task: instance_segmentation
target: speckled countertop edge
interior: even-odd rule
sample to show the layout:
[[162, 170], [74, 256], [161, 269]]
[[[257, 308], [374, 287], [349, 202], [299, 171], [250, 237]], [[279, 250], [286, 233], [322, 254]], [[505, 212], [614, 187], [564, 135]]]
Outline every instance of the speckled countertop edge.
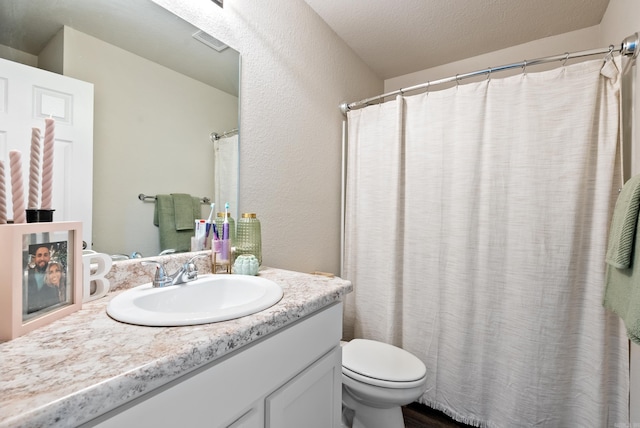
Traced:
[[136, 283], [123, 284], [121, 278], [108, 296], [85, 304], [81, 310], [53, 323], [14, 340], [0, 344], [0, 427], [66, 427], [77, 426], [144, 394], [253, 341], [275, 332], [299, 319], [341, 300], [343, 296], [352, 290], [351, 282], [340, 279], [263, 267], [258, 274], [280, 284], [284, 291], [284, 298], [274, 306], [256, 314], [224, 322], [185, 327], [147, 327], [124, 324], [111, 319], [106, 313], [106, 306], [111, 298]]

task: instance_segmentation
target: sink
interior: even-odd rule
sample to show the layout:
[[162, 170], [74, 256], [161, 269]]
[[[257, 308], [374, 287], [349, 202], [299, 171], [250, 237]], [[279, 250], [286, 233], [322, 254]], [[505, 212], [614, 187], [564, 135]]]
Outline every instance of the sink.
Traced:
[[114, 297], [108, 304], [107, 312], [112, 318], [125, 323], [148, 326], [178, 326], [202, 324], [224, 321], [256, 313], [273, 306], [283, 297], [283, 289], [273, 281], [261, 277], [241, 275], [219, 275], [207, 274], [200, 275], [198, 279], [184, 284], [155, 288], [149, 283], [128, 290]]

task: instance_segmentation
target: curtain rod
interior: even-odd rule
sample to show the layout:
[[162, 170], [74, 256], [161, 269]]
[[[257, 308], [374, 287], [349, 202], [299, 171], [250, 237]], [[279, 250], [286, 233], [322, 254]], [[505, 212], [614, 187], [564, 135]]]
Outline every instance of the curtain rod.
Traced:
[[340, 109], [344, 115], [350, 110], [365, 106], [374, 101], [378, 101], [390, 96], [400, 95], [406, 92], [429, 88], [430, 86], [457, 81], [475, 76], [508, 70], [516, 68], [525, 68], [529, 66], [558, 61], [566, 61], [570, 59], [608, 53], [619, 53], [622, 55], [631, 57], [635, 59], [638, 55], [639, 36], [637, 32], [632, 35], [625, 38], [617, 50], [612, 44], [607, 48], [598, 49], [569, 53], [546, 57], [509, 64], [466, 73], [428, 82], [397, 90], [373, 97], [350, 103], [340, 103]]
[[217, 132], [212, 132], [210, 135], [210, 139], [213, 143], [221, 138], [227, 137], [238, 134], [238, 128], [235, 128], [229, 131], [226, 131], [221, 134], [215, 133]]

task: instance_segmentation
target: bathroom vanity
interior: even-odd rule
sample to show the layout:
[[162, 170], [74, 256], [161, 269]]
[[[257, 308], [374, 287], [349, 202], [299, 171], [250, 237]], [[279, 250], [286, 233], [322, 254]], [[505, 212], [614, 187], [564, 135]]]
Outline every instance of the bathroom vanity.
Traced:
[[182, 327], [145, 327], [121, 323], [109, 318], [105, 309], [109, 300], [124, 289], [121, 284], [105, 298], [85, 304], [81, 310], [48, 326], [9, 342], [0, 344], [0, 389], [3, 395], [0, 410], [0, 427], [140, 426], [275, 427], [339, 427], [341, 403], [341, 353], [342, 297], [352, 290], [350, 282], [340, 279], [262, 267], [260, 275], [282, 285], [284, 296], [280, 302], [262, 312], [225, 322]]

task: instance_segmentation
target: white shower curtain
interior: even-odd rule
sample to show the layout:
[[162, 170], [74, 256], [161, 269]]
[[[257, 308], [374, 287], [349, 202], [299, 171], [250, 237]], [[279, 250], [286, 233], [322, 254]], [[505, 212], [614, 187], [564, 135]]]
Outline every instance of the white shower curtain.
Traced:
[[214, 201], [219, 212], [224, 211], [225, 203], [228, 202], [233, 212], [237, 207], [238, 171], [238, 134], [214, 140], [215, 162], [214, 168], [215, 174], [215, 192]]
[[419, 400], [471, 425], [495, 427], [602, 427], [628, 423], [628, 343], [618, 318], [603, 309], [604, 261], [609, 221], [620, 182], [617, 153], [619, 134], [619, 59], [590, 61], [549, 71], [467, 84], [445, 90], [407, 97], [349, 112], [344, 276], [354, 282], [354, 292], [347, 296], [345, 310], [345, 337], [364, 337], [395, 344], [419, 356], [427, 366], [428, 388]]

